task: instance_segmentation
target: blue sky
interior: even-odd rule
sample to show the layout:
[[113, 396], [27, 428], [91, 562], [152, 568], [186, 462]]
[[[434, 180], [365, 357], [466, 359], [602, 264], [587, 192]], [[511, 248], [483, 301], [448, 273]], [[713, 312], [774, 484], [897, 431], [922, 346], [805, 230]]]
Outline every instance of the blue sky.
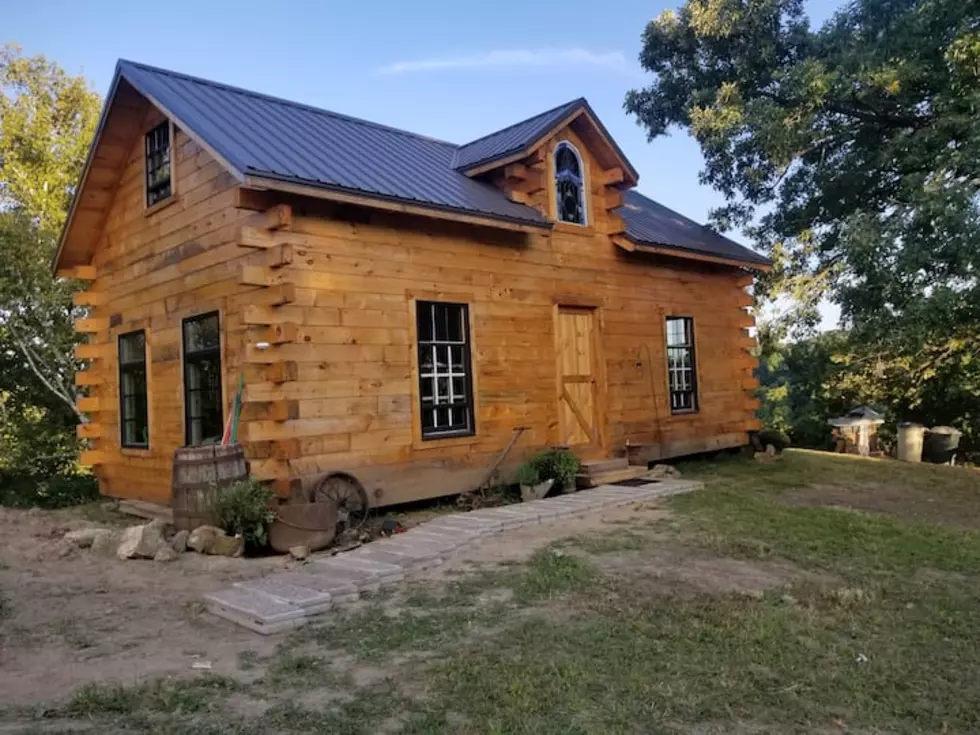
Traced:
[[[639, 191], [701, 222], [722, 199], [697, 181], [702, 162], [697, 144], [680, 131], [649, 144], [642, 129], [621, 109], [625, 92], [648, 81], [637, 61], [642, 31], [648, 21], [675, 2], [544, 0], [415, 0], [326, 1], [315, 3], [200, 0], [196, 3], [90, 0], [86, 3], [0, 0], [0, 42], [18, 42], [27, 54], [45, 54], [72, 73], [83, 73], [104, 95], [117, 58], [122, 57], [280, 96], [458, 143], [465, 142], [579, 96], [585, 96], [640, 174]], [[812, 21], [821, 23], [841, 4], [835, 0], [811, 0], [806, 4]]]

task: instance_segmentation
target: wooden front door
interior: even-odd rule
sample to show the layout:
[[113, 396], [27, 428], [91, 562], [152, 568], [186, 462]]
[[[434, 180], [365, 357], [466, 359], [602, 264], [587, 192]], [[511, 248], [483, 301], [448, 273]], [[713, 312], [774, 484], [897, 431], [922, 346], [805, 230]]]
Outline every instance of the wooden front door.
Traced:
[[559, 306], [557, 310], [556, 333], [560, 443], [575, 448], [578, 453], [586, 455], [599, 451], [601, 445], [599, 427], [600, 407], [595, 309], [587, 308]]

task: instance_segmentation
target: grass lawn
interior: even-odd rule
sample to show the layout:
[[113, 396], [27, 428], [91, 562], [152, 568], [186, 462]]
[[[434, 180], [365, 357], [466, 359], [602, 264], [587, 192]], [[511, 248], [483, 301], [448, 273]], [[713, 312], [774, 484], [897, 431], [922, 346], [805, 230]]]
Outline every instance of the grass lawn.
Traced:
[[685, 476], [704, 479], [707, 490], [669, 500], [669, 516], [655, 522], [625, 522], [602, 533], [571, 537], [537, 550], [526, 563], [494, 566], [438, 582], [415, 582], [284, 638], [272, 657], [241, 651], [238, 676], [152, 681], [136, 687], [101, 684], [82, 688], [70, 701], [2, 713], [4, 718], [42, 732], [77, 726], [96, 732], [281, 733], [448, 733], [979, 732], [980, 721], [980, 473], [957, 468], [918, 466], [791, 450], [770, 465], [739, 458], [681, 465]]

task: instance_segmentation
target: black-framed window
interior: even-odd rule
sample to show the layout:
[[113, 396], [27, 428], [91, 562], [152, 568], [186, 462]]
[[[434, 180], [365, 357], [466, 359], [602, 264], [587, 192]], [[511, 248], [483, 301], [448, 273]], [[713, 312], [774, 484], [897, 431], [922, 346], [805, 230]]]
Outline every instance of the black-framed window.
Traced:
[[475, 434], [468, 309], [467, 304], [419, 301], [416, 305], [421, 430], [423, 439], [431, 439], [452, 436], [465, 436]]
[[222, 383], [219, 316], [217, 311], [184, 320], [182, 327], [183, 339], [184, 385], [185, 439], [187, 446], [211, 442], [221, 437], [224, 428], [222, 398]]
[[146, 360], [146, 339], [144, 330], [119, 335], [118, 344], [121, 446], [129, 448], [145, 448], [149, 446], [149, 433]]
[[146, 134], [145, 139], [146, 199], [147, 207], [151, 206], [170, 197], [172, 192], [171, 141], [171, 127], [169, 121], [164, 121]]
[[693, 319], [689, 317], [666, 317], [666, 330], [668, 381], [671, 413], [692, 413], [698, 410], [696, 363]]
[[569, 142], [563, 142], [556, 148], [555, 157], [556, 213], [558, 221], [581, 225], [586, 225], [585, 191], [582, 161], [574, 147]]

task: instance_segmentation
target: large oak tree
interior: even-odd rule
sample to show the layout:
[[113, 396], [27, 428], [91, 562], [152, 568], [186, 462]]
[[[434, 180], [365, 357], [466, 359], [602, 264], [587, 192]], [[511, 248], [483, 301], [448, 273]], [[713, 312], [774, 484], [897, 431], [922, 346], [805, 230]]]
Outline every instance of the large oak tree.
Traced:
[[[851, 374], [871, 382], [902, 384], [901, 395], [892, 397], [899, 410], [923, 404], [925, 384], [941, 372], [957, 385], [977, 385], [980, 311], [980, 208], [980, 14], [976, 3], [959, 0], [857, 0], [846, 4], [820, 28], [812, 28], [799, 0], [688, 0], [679, 10], [662, 13], [646, 27], [640, 62], [653, 76], [648, 87], [630, 92], [625, 104], [654, 139], [677, 127], [689, 131], [699, 143], [706, 163], [701, 180], [724, 194], [727, 204], [712, 214], [721, 229], [741, 227], [777, 265], [758, 287], [761, 297], [789, 297], [788, 325], [804, 332], [815, 325], [819, 301], [827, 298], [841, 306], [843, 324], [852, 335]], [[975, 395], [959, 412], [980, 411], [980, 398]]]

